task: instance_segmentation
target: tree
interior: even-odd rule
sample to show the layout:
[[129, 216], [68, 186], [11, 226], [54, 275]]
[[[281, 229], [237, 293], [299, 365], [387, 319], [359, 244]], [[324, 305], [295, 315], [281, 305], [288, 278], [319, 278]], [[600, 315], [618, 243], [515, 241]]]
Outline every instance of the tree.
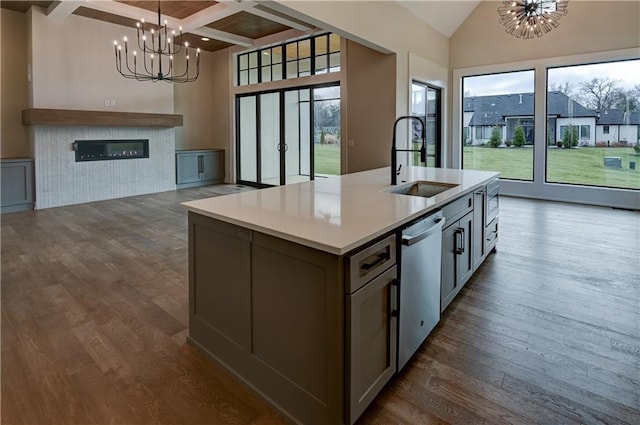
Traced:
[[579, 99], [584, 106], [591, 109], [600, 111], [604, 109], [611, 109], [613, 106], [621, 90], [618, 86], [620, 80], [613, 80], [609, 78], [595, 78], [589, 81], [580, 83], [580, 91]]
[[500, 127], [496, 126], [494, 127], [493, 128], [492, 133], [489, 142], [489, 146], [493, 148], [497, 148], [502, 142], [501, 138], [501, 134]]
[[569, 97], [573, 96], [575, 89], [574, 83], [566, 81], [562, 82], [555, 81], [549, 84], [549, 91], [555, 92], [559, 92], [563, 93]]
[[578, 142], [578, 138], [577, 127], [573, 126], [568, 126], [565, 130], [563, 136], [562, 144], [564, 148], [571, 148], [577, 146]]
[[616, 91], [613, 95], [613, 108], [631, 112], [640, 111], [640, 85], [636, 85], [634, 88], [626, 90], [622, 89]]
[[515, 147], [522, 147], [526, 142], [525, 133], [523, 127], [519, 124], [515, 129], [514, 131], [513, 144]]

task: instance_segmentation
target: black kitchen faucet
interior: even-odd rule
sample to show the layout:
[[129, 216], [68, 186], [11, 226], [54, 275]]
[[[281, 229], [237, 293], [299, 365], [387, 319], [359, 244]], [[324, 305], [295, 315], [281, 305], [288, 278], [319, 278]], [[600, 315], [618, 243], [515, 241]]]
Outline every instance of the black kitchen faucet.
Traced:
[[[391, 185], [397, 185], [397, 176], [400, 172], [400, 168], [397, 169], [397, 152], [420, 152], [420, 162], [426, 165], [426, 135], [424, 122], [418, 116], [402, 116], [397, 118], [393, 127], [393, 134], [391, 152]], [[422, 145], [420, 149], [396, 149], [396, 132], [398, 123], [406, 119], [419, 121], [421, 128], [421, 133]]]

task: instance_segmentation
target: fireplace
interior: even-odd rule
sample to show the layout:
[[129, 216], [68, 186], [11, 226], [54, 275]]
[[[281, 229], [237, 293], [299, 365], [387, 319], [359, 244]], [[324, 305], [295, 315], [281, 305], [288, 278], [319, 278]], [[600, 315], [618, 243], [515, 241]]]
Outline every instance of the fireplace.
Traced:
[[76, 140], [73, 145], [75, 153], [75, 162], [92, 161], [99, 161], [128, 159], [149, 158], [149, 139], [133, 139], [131, 140]]

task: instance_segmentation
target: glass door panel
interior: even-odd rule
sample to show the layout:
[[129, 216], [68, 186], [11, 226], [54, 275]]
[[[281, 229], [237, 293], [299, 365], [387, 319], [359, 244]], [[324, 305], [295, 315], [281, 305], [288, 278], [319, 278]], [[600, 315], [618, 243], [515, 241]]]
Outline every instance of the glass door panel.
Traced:
[[280, 97], [279, 93], [260, 94], [260, 104], [259, 108], [260, 124], [260, 183], [265, 184], [276, 185], [280, 185]]
[[[310, 167], [309, 148], [310, 142], [308, 121], [309, 107], [309, 89], [291, 90], [284, 93], [284, 101], [285, 123], [284, 133], [285, 139], [284, 151], [285, 184], [307, 181], [310, 179]], [[308, 123], [305, 126], [304, 120]]]
[[242, 181], [257, 183], [257, 135], [256, 96], [240, 97], [237, 103], [239, 103], [238, 132], [239, 159], [238, 163], [239, 167], [238, 177]]
[[332, 86], [331, 87], [315, 88], [313, 91], [313, 99], [314, 151], [314, 170], [315, 176], [330, 175], [340, 175], [340, 86]]
[[237, 153], [238, 181], [260, 185], [277, 185], [308, 181], [319, 175], [340, 174], [340, 86], [283, 90], [252, 95], [242, 95], [237, 98], [237, 132], [238, 148]]

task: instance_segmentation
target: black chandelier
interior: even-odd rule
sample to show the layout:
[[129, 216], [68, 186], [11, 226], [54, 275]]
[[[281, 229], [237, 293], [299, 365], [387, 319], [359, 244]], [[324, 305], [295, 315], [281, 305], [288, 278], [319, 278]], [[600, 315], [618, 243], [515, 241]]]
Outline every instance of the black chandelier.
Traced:
[[[166, 19], [163, 27], [161, 23], [160, 0], [158, 0], [158, 20], [157, 27], [151, 24], [148, 32], [144, 19], [137, 23], [137, 43], [141, 53], [139, 56], [138, 51], [134, 50], [130, 62], [127, 36], [123, 37], [125, 58], [123, 67], [122, 55], [123, 45], [116, 40], [114, 44], [116, 64], [116, 69], [123, 77], [140, 81], [150, 81], [155, 82], [160, 81], [182, 83], [193, 82], [198, 78], [200, 70], [200, 48], [195, 49], [195, 71], [189, 66], [191, 62], [188, 42], [182, 42], [182, 27], [179, 27], [179, 35], [173, 30], [169, 33]], [[185, 67], [183, 73], [176, 73], [175, 59], [181, 52], [184, 56]], [[137, 64], [140, 56], [142, 65]]]
[[506, 32], [518, 38], [522, 38], [529, 39], [535, 36], [541, 37], [546, 33], [559, 26], [558, 20], [567, 13], [568, 0], [508, 0], [503, 2], [503, 6], [498, 8], [499, 18], [499, 22], [506, 27]]

